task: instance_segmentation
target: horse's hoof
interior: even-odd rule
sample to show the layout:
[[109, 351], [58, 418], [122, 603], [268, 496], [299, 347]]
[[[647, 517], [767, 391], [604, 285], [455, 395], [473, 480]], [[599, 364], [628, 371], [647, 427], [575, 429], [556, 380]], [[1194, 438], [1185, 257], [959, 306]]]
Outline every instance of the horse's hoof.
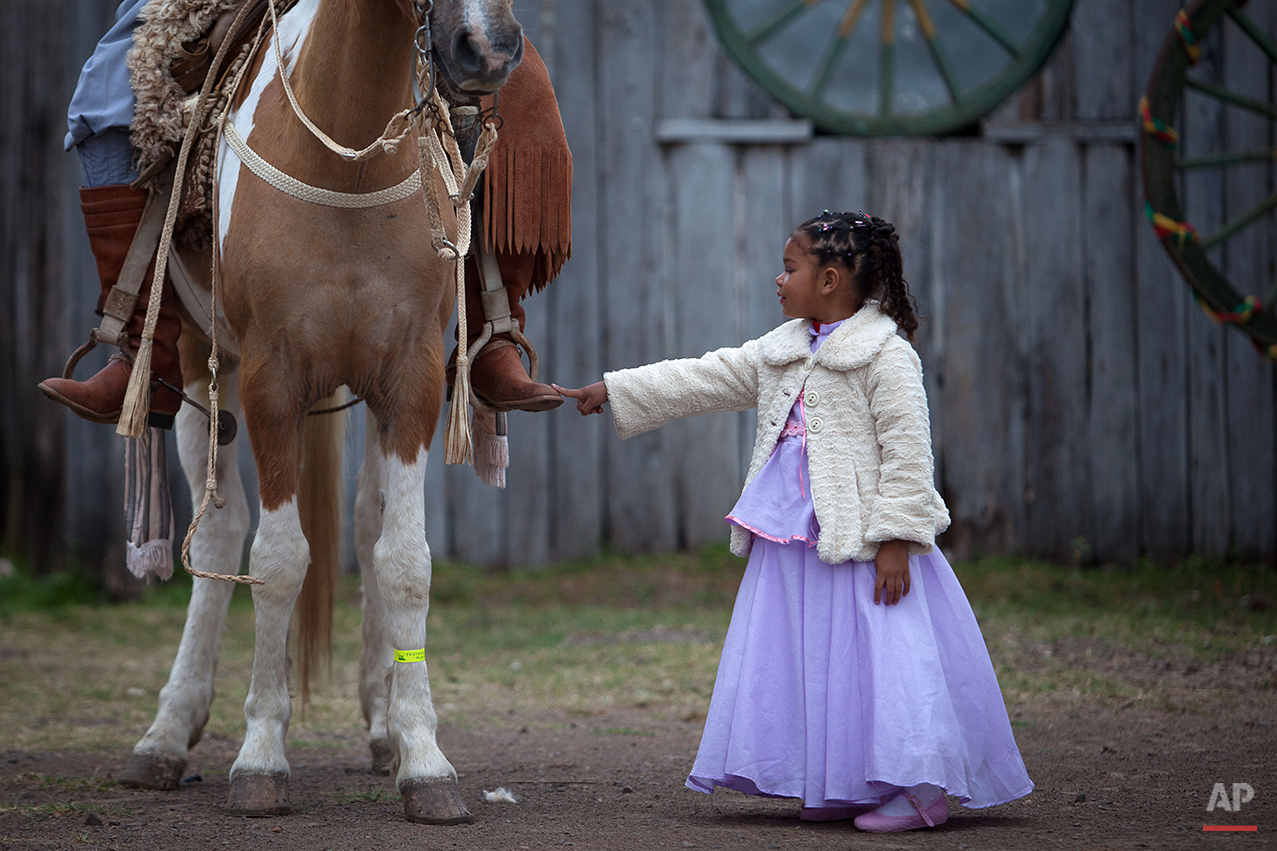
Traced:
[[187, 764], [185, 759], [171, 754], [159, 753], [134, 753], [128, 765], [118, 779], [120, 785], [127, 788], [138, 788], [169, 791], [179, 788], [181, 778]]
[[372, 760], [372, 773], [379, 775], [388, 775], [392, 770], [395, 760], [395, 755], [387, 739], [371, 739], [370, 748]]
[[231, 787], [224, 810], [229, 814], [259, 817], [286, 815], [291, 812], [288, 796], [288, 775], [284, 772], [260, 773], [238, 772], [231, 779]]
[[428, 780], [408, 780], [401, 785], [400, 790], [407, 820], [414, 823], [444, 825], [473, 823], [475, 819], [462, 801], [455, 778], [441, 778]]

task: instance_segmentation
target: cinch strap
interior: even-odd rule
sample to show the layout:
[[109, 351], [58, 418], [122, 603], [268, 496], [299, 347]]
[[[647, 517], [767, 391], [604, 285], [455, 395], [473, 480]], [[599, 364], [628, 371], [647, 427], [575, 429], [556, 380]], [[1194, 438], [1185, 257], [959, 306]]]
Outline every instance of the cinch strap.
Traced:
[[404, 651], [396, 649], [394, 653], [395, 662], [400, 663], [425, 662], [425, 648]]

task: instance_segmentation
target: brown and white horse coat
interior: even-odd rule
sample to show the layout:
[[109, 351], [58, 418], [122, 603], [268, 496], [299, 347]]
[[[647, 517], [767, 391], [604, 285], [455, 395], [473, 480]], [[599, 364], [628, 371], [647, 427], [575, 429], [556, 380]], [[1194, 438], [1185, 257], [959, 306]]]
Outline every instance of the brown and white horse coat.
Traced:
[[[240, 344], [237, 373], [220, 379], [223, 406], [243, 413], [258, 469], [262, 513], [250, 557], [250, 572], [266, 582], [253, 588], [257, 638], [251, 687], [246, 701], [247, 735], [232, 769], [231, 810], [252, 813], [285, 811], [289, 767], [283, 749], [290, 717], [287, 646], [290, 618], [311, 559], [333, 561], [332, 538], [318, 544], [302, 530], [309, 500], [302, 478], [328, 478], [324, 487], [335, 493], [340, 452], [306, 456], [307, 412], [345, 386], [367, 403], [369, 426], [355, 509], [356, 543], [364, 584], [364, 646], [360, 679], [361, 702], [378, 762], [395, 761], [409, 819], [455, 822], [469, 817], [455, 792], [455, 771], [435, 743], [436, 721], [424, 662], [393, 664], [393, 651], [425, 648], [431, 561], [425, 535], [424, 469], [443, 398], [444, 332], [454, 304], [453, 268], [439, 260], [430, 243], [430, 228], [421, 194], [382, 206], [350, 210], [309, 203], [282, 193], [252, 174], [224, 144], [219, 153], [216, 240], [221, 259], [221, 307]], [[390, 115], [410, 104], [414, 4], [406, 0], [300, 0], [280, 21], [279, 36], [286, 70], [306, 115], [331, 137], [358, 149], [377, 139]], [[274, 50], [261, 49], [228, 119], [259, 157], [299, 181], [341, 193], [366, 193], [397, 185], [419, 167], [414, 140], [405, 140], [399, 152], [351, 165], [327, 149], [304, 128], [284, 95]], [[230, 584], [197, 578], [183, 638], [153, 726], [135, 748], [131, 776], [174, 779], [206, 722]], [[478, 94], [499, 87], [522, 56], [522, 35], [506, 0], [436, 0], [432, 18], [436, 59], [450, 85]], [[235, 572], [249, 521], [232, 444], [220, 452], [218, 475], [226, 508], [206, 514], [192, 544], [192, 562], [198, 569]], [[186, 405], [178, 417], [179, 448], [197, 505], [202, 496], [208, 433], [204, 417]], [[192, 397], [207, 393], [206, 345], [187, 332], [182, 355]]]

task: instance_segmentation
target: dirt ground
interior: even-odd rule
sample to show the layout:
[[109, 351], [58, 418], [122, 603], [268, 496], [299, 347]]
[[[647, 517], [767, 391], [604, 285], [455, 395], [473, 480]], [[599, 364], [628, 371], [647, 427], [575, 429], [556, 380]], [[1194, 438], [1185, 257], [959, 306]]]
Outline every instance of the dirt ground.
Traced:
[[[478, 820], [471, 826], [429, 827], [406, 823], [392, 781], [371, 774], [366, 749], [356, 729], [328, 749], [292, 753], [291, 816], [254, 820], [226, 815], [221, 810], [238, 741], [216, 737], [196, 747], [182, 789], [167, 793], [124, 790], [106, 781], [127, 762], [127, 752], [0, 754], [0, 848], [91, 848], [456, 849], [712, 849], [891, 848], [936, 849], [1277, 848], [1277, 734], [1271, 690], [1232, 689], [1218, 679], [1255, 679], [1246, 659], [1237, 659], [1207, 671], [1167, 672], [1200, 707], [1196, 712], [1048, 701], [1036, 706], [1012, 706], [1016, 735], [1037, 790], [1024, 800], [982, 811], [964, 810], [951, 800], [951, 819], [940, 828], [895, 835], [863, 835], [849, 823], [800, 823], [795, 801], [754, 798], [722, 790], [709, 797], [682, 786], [698, 744], [701, 721], [662, 717], [654, 711], [631, 709], [586, 719], [546, 714], [474, 730], [442, 723], [439, 742], [458, 770], [462, 793]], [[1238, 812], [1206, 809], [1215, 783], [1247, 783], [1256, 791]], [[519, 803], [484, 803], [481, 792], [502, 787], [513, 792]], [[1257, 832], [1206, 832], [1203, 825], [1255, 825]]]

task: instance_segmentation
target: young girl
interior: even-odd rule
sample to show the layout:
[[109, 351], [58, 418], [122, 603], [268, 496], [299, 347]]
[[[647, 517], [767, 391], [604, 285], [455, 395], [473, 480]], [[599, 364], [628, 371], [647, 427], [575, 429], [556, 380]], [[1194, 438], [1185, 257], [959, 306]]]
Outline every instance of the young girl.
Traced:
[[605, 374], [604, 381], [576, 390], [557, 388], [585, 414], [599, 413], [609, 400], [622, 439], [657, 427], [674, 418], [758, 406], [757, 440], [744, 491], [730, 514], [733, 552], [749, 559], [731, 619], [699, 752], [686, 785], [709, 794], [718, 785], [757, 795], [802, 798], [804, 821], [854, 818], [856, 828], [890, 833], [941, 824], [949, 817], [946, 793], [968, 807], [986, 807], [1022, 797], [1033, 789], [1016, 745], [991, 662], [969, 602], [933, 539], [950, 524], [947, 509], [934, 487], [928, 411], [918, 356], [897, 330], [912, 338], [918, 322], [902, 273], [898, 239], [891, 224], [863, 214], [825, 213], [801, 225], [786, 241], [777, 291], [783, 314], [793, 320], [742, 347]]

